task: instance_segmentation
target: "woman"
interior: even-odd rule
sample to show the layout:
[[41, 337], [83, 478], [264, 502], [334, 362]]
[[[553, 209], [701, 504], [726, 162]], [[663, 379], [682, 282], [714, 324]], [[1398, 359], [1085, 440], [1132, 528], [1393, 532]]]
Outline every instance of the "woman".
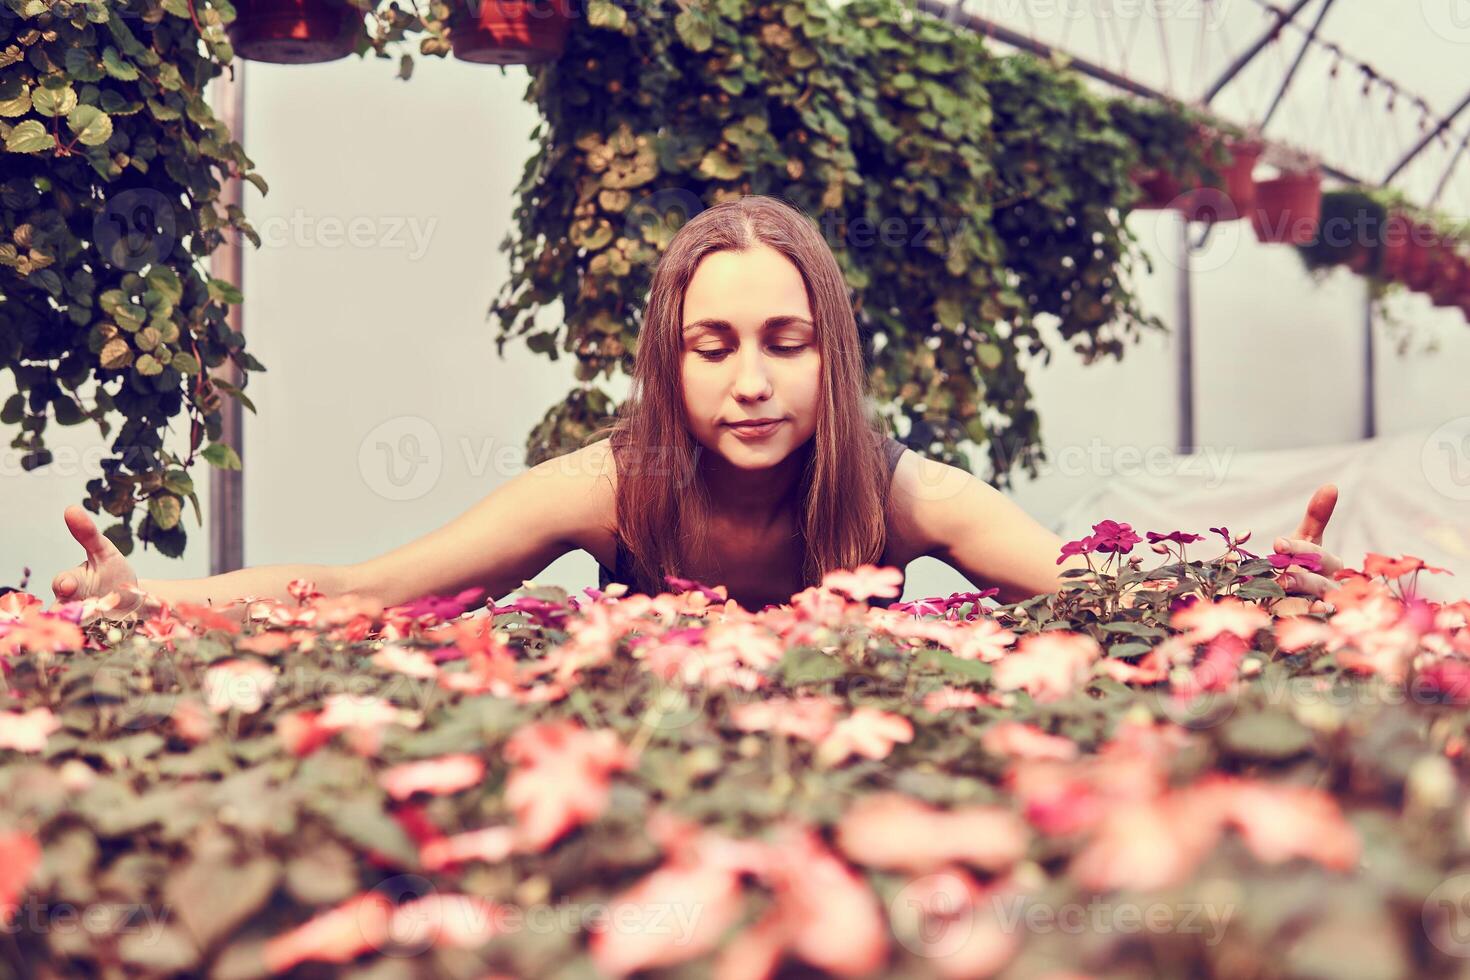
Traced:
[[[279, 565], [247, 569], [193, 581], [142, 581], [140, 589], [165, 601], [223, 605], [241, 596], [287, 598], [287, 582], [307, 578], [328, 595], [354, 592], [391, 604], [481, 586], [493, 597], [504, 596], [565, 552], [579, 548], [593, 554], [607, 580], [625, 581], [636, 591], [661, 591], [667, 574], [728, 587], [729, 596], [750, 610], [785, 601], [832, 570], [868, 563], [903, 568], [917, 556], [935, 556], [1009, 603], [1057, 588], [1061, 571], [1086, 564], [1081, 555], [1057, 564], [1062, 542], [997, 490], [963, 470], [923, 457], [882, 436], [869, 410], [861, 343], [839, 265], [811, 219], [782, 201], [751, 195], [701, 211], [675, 235], [653, 276], [636, 358], [632, 395], [608, 437], [518, 475], [448, 525], [379, 557], [351, 566]], [[80, 506], [66, 510], [67, 525], [88, 556], [82, 566], [57, 576], [52, 587], [62, 601], [105, 593], [137, 581], [130, 567]], [[1327, 574], [1342, 565], [1319, 544], [1337, 495], [1328, 485], [1317, 492], [1293, 540], [1277, 539], [1277, 550], [1321, 553]], [[1321, 575], [1296, 571], [1296, 591], [1318, 596], [1333, 584]]]

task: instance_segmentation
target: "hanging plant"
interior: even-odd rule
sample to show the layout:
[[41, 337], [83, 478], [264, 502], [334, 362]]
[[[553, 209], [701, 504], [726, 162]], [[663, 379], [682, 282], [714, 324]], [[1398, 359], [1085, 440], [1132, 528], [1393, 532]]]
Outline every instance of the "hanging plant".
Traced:
[[[747, 193], [779, 195], [814, 216], [844, 270], [870, 362], [876, 398], [905, 442], [966, 467], [965, 439], [984, 447], [996, 483], [1040, 459], [1039, 428], [1021, 358], [1046, 349], [1032, 322], [1043, 311], [1061, 316], [1063, 333], [1088, 355], [1121, 353], [1120, 337], [1145, 322], [1123, 277], [1128, 241], [1117, 222], [1131, 196], [1132, 146], [1109, 125], [1107, 110], [1067, 75], [1023, 60], [993, 59], [978, 36], [888, 0], [863, 0], [835, 9], [825, 0], [771, 4], [716, 0], [679, 9], [650, 0], [615, 6], [594, 0], [572, 28], [561, 60], [533, 70], [528, 96], [543, 116], [537, 152], [525, 167], [510, 240], [511, 276], [491, 312], [499, 323], [498, 348], [520, 337], [537, 353], [574, 355], [582, 387], [550, 410], [528, 447], [533, 461], [565, 450], [615, 407], [595, 382], [630, 369], [652, 268], [680, 222], [706, 206]], [[1022, 112], [1001, 89], [1027, 76], [1043, 87], [1028, 98], [1061, 103], [1047, 124], [1047, 146], [1021, 174], [1024, 133], [1006, 122]], [[884, 220], [903, 227], [897, 238], [880, 232]], [[1016, 243], [1037, 242], [1030, 255]]]
[[1266, 151], [1265, 160], [1279, 170], [1279, 176], [1256, 183], [1256, 205], [1251, 214], [1254, 231], [1260, 242], [1307, 245], [1316, 239], [1320, 223], [1322, 202], [1321, 191], [1322, 174], [1319, 161], [1313, 155], [1274, 145]]
[[[209, 0], [136, 0], [108, 5], [6, 1], [0, 12], [0, 163], [0, 370], [9, 369], [17, 392], [0, 407], [0, 423], [19, 429], [12, 443], [27, 471], [53, 461], [44, 437], [49, 422], [72, 426], [91, 419], [105, 437], [120, 423], [99, 475], [87, 483], [86, 507], [117, 519], [105, 532], [126, 554], [136, 537], [171, 556], [184, 550], [183, 502], [199, 506], [188, 470], [200, 457], [219, 467], [239, 467], [234, 449], [218, 440], [222, 397], [246, 397], [207, 372], [229, 359], [245, 372], [262, 369], [226, 321], [228, 304], [241, 302], [235, 285], [210, 277], [206, 260], [229, 234], [259, 241], [239, 208], [219, 202], [221, 183], [238, 174], [265, 193], [265, 183], [206, 102], [205, 86], [233, 57], [224, 32], [232, 8]], [[164, 435], [180, 417], [187, 422], [187, 448], [180, 454], [163, 446]]]
[[537, 64], [558, 58], [564, 49], [572, 15], [570, 0], [454, 0], [450, 36], [454, 57], [460, 60], [488, 64]]
[[284, 64], [322, 63], [340, 59], [352, 53], [363, 34], [363, 10], [346, 0], [237, 0], [235, 19], [228, 25], [227, 34], [237, 56], [254, 61]]
[[1378, 275], [1387, 251], [1384, 243], [1388, 235], [1389, 210], [1386, 205], [1364, 189], [1348, 188], [1326, 192], [1321, 195], [1320, 218], [1317, 233], [1312, 240], [1297, 248], [1309, 270], [1325, 269], [1341, 265], [1360, 275]]
[[1131, 205], [1135, 209], [1183, 209], [1185, 191], [1218, 184], [1220, 166], [1227, 162], [1221, 143], [1211, 135], [1220, 124], [1204, 113], [1177, 101], [1121, 98], [1109, 102], [1109, 113], [1112, 124], [1134, 148], [1138, 160], [1132, 167], [1132, 177], [1139, 190], [1139, 198]]

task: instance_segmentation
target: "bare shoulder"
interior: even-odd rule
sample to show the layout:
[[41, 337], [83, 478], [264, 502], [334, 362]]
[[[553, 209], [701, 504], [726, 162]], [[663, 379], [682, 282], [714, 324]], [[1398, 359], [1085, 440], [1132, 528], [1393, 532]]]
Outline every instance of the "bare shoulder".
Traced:
[[942, 553], [952, 537], [957, 516], [975, 503], [976, 498], [992, 488], [974, 475], [958, 467], [935, 460], [907, 448], [900, 458], [893, 474], [887, 520], [890, 558], [905, 561]]
[[543, 461], [527, 472], [535, 478], [536, 492], [551, 495], [564, 514], [563, 524], [568, 543], [587, 551], [600, 560], [612, 550], [616, 519], [616, 463], [608, 441], [604, 439], [568, 453]]

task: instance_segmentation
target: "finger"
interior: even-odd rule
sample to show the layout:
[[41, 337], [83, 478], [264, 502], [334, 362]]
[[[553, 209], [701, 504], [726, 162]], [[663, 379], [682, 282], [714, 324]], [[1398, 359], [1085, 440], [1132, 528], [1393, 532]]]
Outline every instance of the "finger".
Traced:
[[79, 582], [74, 572], [63, 572], [55, 576], [52, 585], [53, 593], [58, 600], [67, 600], [76, 594]]
[[1332, 484], [1324, 484], [1315, 491], [1309, 502], [1306, 513], [1292, 537], [1305, 539], [1314, 543], [1320, 544], [1324, 530], [1334, 510], [1338, 497], [1337, 488]]
[[1295, 539], [1279, 537], [1274, 542], [1274, 551], [1279, 554], [1289, 553], [1302, 554], [1314, 554], [1320, 557], [1322, 564], [1322, 573], [1329, 576], [1343, 568], [1344, 564], [1340, 558], [1320, 545], [1304, 539]]
[[1278, 583], [1290, 594], [1295, 594], [1313, 596], [1320, 598], [1327, 591], [1338, 588], [1337, 584], [1322, 575], [1304, 571], [1295, 571], [1277, 578]]
[[64, 511], [64, 518], [71, 534], [86, 552], [89, 558], [102, 559], [119, 553], [113, 543], [101, 533], [92, 519], [80, 505], [71, 505]]

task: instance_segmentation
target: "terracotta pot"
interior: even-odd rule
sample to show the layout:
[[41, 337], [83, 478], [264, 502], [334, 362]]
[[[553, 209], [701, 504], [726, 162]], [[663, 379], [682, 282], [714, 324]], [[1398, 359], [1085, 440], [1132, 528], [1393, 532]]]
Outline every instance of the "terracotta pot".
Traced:
[[363, 12], [342, 0], [238, 0], [236, 19], [227, 26], [227, 34], [236, 53], [247, 60], [284, 64], [322, 63], [339, 59], [353, 52], [363, 20]]
[[453, 10], [450, 37], [453, 55], [459, 60], [487, 64], [538, 64], [556, 59], [564, 50], [571, 22], [571, 0], [450, 0]]
[[1221, 186], [1216, 188], [1206, 187], [1190, 191], [1181, 208], [1188, 220], [1209, 222], [1238, 220], [1250, 214], [1255, 206], [1255, 186], [1253, 172], [1265, 146], [1261, 142], [1252, 140], [1233, 141], [1228, 139], [1223, 141], [1224, 150], [1230, 161], [1219, 169]]
[[1403, 215], [1393, 214], [1388, 219], [1384, 226], [1382, 234], [1380, 276], [1387, 280], [1400, 281], [1407, 266], [1411, 246], [1410, 239], [1412, 224]]
[[1134, 210], [1149, 210], [1178, 209], [1180, 205], [1179, 199], [1183, 189], [1177, 179], [1171, 174], [1161, 169], [1152, 168], [1135, 171], [1133, 179], [1142, 193], [1142, 197], [1134, 206]]
[[1428, 292], [1435, 306], [1448, 307], [1459, 307], [1466, 281], [1470, 281], [1470, 269], [1467, 269], [1464, 259], [1454, 253], [1450, 245], [1441, 245], [1436, 250], [1432, 265], [1436, 272], [1433, 282], [1429, 285]]
[[1257, 183], [1255, 187], [1256, 205], [1251, 211], [1252, 224], [1259, 241], [1307, 246], [1316, 239], [1321, 217], [1321, 170], [1301, 173], [1285, 173], [1276, 178]]

